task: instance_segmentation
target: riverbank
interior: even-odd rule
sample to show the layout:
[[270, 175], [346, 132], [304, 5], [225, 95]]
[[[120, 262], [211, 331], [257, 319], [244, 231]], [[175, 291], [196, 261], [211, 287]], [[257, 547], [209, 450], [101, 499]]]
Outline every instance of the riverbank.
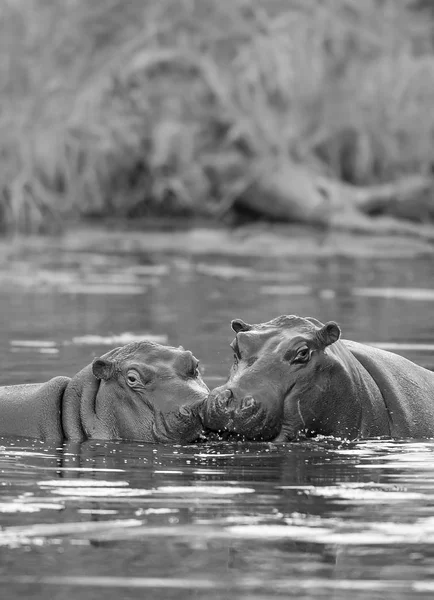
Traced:
[[103, 227], [76, 227], [61, 235], [52, 237], [30, 236], [18, 236], [0, 241], [0, 252], [4, 262], [13, 259], [30, 257], [47, 250], [80, 254], [87, 253], [116, 254], [170, 254], [180, 256], [220, 255], [230, 257], [244, 256], [295, 257], [325, 257], [334, 256], [389, 259], [390, 258], [408, 258], [434, 254], [434, 245], [425, 241], [397, 235], [371, 235], [357, 234], [340, 231], [328, 231], [311, 228], [280, 225], [259, 225], [244, 227], [234, 230], [221, 227], [199, 226], [183, 229], [172, 229], [173, 224], [169, 221], [165, 225], [161, 222], [159, 230], [132, 231]]
[[[432, 16], [423, 9], [424, 2], [337, 0], [333, 2], [265, 0], [244, 1], [186, 0], [132, 0], [126, 9], [122, 0], [66, 0], [59, 4], [50, 0], [17, 0], [4, 3], [0, 11], [0, 93], [1, 99], [0, 132], [1, 176], [0, 185], [0, 229], [4, 231], [49, 232], [60, 230], [71, 218], [108, 217], [124, 222], [153, 215], [226, 217], [239, 204], [276, 219], [308, 223], [329, 222], [337, 214], [360, 209], [360, 192], [379, 193], [383, 211], [386, 192], [412, 183], [410, 197], [429, 195], [429, 201], [407, 217], [422, 222], [433, 222], [432, 145], [434, 134], [434, 57]], [[368, 195], [368, 210], [379, 211], [377, 194], [374, 208]]]

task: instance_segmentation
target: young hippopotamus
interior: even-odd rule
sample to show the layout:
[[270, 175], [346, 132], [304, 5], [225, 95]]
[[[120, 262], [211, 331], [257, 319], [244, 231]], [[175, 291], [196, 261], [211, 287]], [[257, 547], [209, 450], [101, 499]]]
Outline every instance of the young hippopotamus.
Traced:
[[82, 441], [88, 438], [136, 440], [147, 442], [188, 443], [197, 439], [203, 431], [199, 411], [209, 392], [199, 372], [198, 361], [191, 352], [180, 348], [169, 347], [146, 341], [142, 341], [117, 348], [98, 358], [72, 378], [60, 376], [43, 383], [0, 387], [0, 435], [16, 435], [58, 442], [65, 440]]
[[204, 425], [215, 430], [238, 433], [251, 440], [290, 441], [302, 434], [309, 436], [320, 434], [352, 439], [379, 436], [410, 438], [434, 437], [434, 373], [417, 365], [398, 355], [348, 340], [340, 340], [341, 330], [335, 322], [322, 323], [315, 319], [295, 316], [280, 316], [266, 323], [251, 325], [239, 319], [232, 321], [232, 328], [237, 335], [231, 346], [234, 352], [234, 362], [227, 382], [211, 392], [203, 416]]

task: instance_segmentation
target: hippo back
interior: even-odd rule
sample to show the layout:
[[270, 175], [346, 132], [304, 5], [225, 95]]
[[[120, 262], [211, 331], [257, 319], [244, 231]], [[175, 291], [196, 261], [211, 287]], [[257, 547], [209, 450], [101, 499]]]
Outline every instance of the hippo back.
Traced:
[[380, 390], [389, 414], [390, 432], [393, 437], [407, 437], [422, 438], [434, 436], [434, 373], [417, 365], [401, 356], [376, 348], [348, 340], [341, 340], [347, 348], [372, 377]]
[[62, 397], [71, 378], [59, 376], [44, 383], [15, 385], [0, 387], [0, 435], [14, 435], [35, 438], [39, 438], [43, 440], [60, 441], [64, 438], [61, 419], [62, 405]]

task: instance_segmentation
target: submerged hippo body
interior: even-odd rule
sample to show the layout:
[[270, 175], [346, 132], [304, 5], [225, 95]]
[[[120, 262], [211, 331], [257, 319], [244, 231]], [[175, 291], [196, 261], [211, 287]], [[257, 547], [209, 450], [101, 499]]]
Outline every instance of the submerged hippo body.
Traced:
[[198, 362], [190, 351], [143, 341], [117, 348], [95, 360], [73, 377], [56, 377], [45, 383], [0, 387], [0, 435], [16, 435], [54, 441], [82, 441], [88, 438], [138, 440], [148, 442], [175, 442], [188, 443], [198, 438], [202, 430], [199, 411], [209, 392], [198, 370]]
[[334, 321], [324, 325], [315, 319], [292, 316], [281, 316], [266, 323], [250, 325], [240, 320], [232, 320], [232, 327], [237, 335], [231, 345], [234, 351], [234, 362], [227, 383], [212, 391], [206, 405], [204, 424], [211, 429], [241, 434], [248, 439], [287, 441], [294, 439], [301, 433], [310, 436], [318, 434], [330, 435], [352, 439], [380, 436], [407, 438], [422, 438], [434, 436], [434, 373], [398, 355], [355, 342], [340, 339], [340, 329]]

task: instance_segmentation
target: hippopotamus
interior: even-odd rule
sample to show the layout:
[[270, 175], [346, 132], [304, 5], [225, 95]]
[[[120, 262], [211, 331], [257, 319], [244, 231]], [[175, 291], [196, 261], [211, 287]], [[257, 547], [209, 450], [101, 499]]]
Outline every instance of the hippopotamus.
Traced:
[[239, 434], [249, 440], [290, 441], [303, 436], [327, 435], [350, 439], [383, 436], [397, 438], [425, 438], [434, 436], [434, 373], [398, 355], [363, 344], [341, 338], [341, 329], [333, 320], [324, 324], [313, 318], [283, 315], [264, 323], [249, 324], [240, 319], [233, 320], [231, 324], [236, 336], [231, 345], [234, 352], [234, 360], [227, 383], [211, 391], [203, 415], [204, 425], [210, 429]]
[[0, 435], [12, 435], [36, 438], [58, 442], [67, 441], [83, 441], [89, 438], [135, 440], [160, 443], [189, 443], [200, 437], [202, 428], [199, 412], [210, 391], [200, 375], [197, 360], [190, 351], [162, 345], [148, 341], [140, 341], [116, 348], [93, 361], [73, 377], [58, 376], [44, 383], [29, 384], [0, 387]]

